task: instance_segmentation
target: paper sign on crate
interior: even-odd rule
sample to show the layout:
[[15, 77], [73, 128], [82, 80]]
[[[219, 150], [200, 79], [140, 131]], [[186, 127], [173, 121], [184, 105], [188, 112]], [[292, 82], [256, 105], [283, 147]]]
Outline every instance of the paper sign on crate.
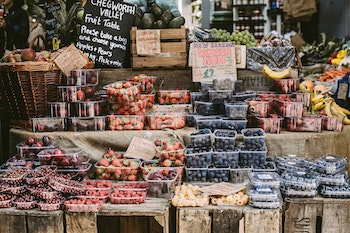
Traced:
[[141, 159], [145, 160], [149, 160], [153, 159], [156, 154], [156, 150], [155, 145], [151, 141], [141, 138], [137, 137], [133, 137], [124, 155], [126, 157]]
[[234, 42], [195, 42], [191, 44], [192, 60], [192, 70], [193, 82], [206, 82], [211, 81], [214, 79], [223, 80], [228, 78], [233, 80], [237, 80], [237, 71], [236, 66], [235, 47]]
[[160, 39], [160, 30], [136, 30], [136, 50], [138, 55], [151, 55], [158, 54], [161, 52]]
[[70, 75], [70, 71], [74, 69], [78, 69], [82, 68], [87, 65], [88, 61], [89, 61], [86, 55], [78, 49], [73, 45], [73, 44], [63, 50], [63, 52], [58, 55], [54, 60], [56, 64], [65, 75], [68, 76]]
[[236, 68], [239, 69], [245, 69], [246, 67], [246, 46], [244, 45], [235, 45], [235, 50], [236, 64]]

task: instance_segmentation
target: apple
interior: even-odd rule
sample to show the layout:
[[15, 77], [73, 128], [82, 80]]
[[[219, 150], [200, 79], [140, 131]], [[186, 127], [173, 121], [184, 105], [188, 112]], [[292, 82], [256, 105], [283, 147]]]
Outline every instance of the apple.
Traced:
[[22, 61], [34, 61], [36, 57], [36, 52], [31, 48], [26, 48], [24, 49], [23, 49], [21, 53], [21, 57]]

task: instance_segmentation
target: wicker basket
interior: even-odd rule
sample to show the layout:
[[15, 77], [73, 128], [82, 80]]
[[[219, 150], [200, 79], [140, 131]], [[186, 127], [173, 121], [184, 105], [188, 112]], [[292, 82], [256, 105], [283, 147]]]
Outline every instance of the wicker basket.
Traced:
[[57, 100], [59, 96], [58, 88], [57, 86], [61, 84], [62, 74], [61, 70], [56, 66], [54, 62], [37, 62], [25, 61], [27, 62], [4, 63], [0, 63], [1, 79], [0, 84], [1, 98], [11, 120], [21, 120], [28, 121], [30, 118], [44, 116], [48, 114], [48, 102]]

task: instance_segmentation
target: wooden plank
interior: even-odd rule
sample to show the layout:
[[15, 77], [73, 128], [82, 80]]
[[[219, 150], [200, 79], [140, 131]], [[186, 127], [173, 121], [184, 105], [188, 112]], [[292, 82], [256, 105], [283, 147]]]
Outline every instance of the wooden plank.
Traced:
[[150, 216], [149, 221], [149, 232], [152, 233], [163, 233], [166, 232], [162, 229], [164, 229], [158, 222], [155, 218], [151, 218]]
[[141, 204], [142, 205], [136, 204], [120, 204], [116, 205], [116, 204], [105, 203], [103, 204], [101, 209], [97, 214], [100, 216], [152, 216], [150, 217], [159, 216], [163, 216], [168, 213], [170, 206], [169, 200], [164, 198], [146, 198], [145, 203]]
[[[160, 47], [161, 45], [160, 49], [161, 53], [186, 53], [187, 51], [187, 45], [186, 41], [181, 41], [183, 42], [161, 42]], [[131, 53], [133, 57], [138, 56], [136, 48], [136, 43], [132, 43], [131, 46]], [[155, 56], [158, 56], [156, 53]]]
[[242, 220], [243, 214], [241, 209], [221, 209], [213, 211], [213, 220], [212, 232], [229, 233], [234, 233], [239, 232], [239, 222], [241, 218]]
[[177, 211], [177, 218], [176, 216], [177, 227], [176, 232], [179, 233], [195, 233], [193, 232], [202, 233], [210, 233], [211, 231], [211, 218], [209, 215], [209, 210], [197, 208], [178, 208]]
[[334, 203], [332, 204], [324, 203], [323, 205], [322, 226], [322, 233], [348, 233], [350, 230], [350, 207], [349, 209], [350, 200], [348, 199], [347, 198], [348, 202], [344, 203], [338, 202], [338, 204]]
[[[160, 31], [160, 38], [161, 40], [170, 39], [183, 39], [187, 38], [186, 30], [184, 26], [180, 27], [182, 28], [175, 28], [163, 29], [159, 29]], [[130, 34], [130, 39], [131, 41], [135, 41], [136, 39], [136, 30], [139, 30], [135, 27], [132, 27]], [[141, 30], [148, 30], [146, 29], [138, 29]]]
[[66, 233], [96, 233], [98, 232], [97, 227], [97, 217], [96, 213], [85, 213], [71, 212], [67, 211], [65, 214], [66, 226]]
[[42, 211], [34, 210], [32, 211], [28, 211], [27, 214], [27, 233], [48, 233], [46, 232], [55, 233], [64, 233], [63, 215], [63, 211]]
[[282, 231], [282, 210], [280, 209], [259, 209], [249, 208], [244, 211], [244, 232], [247, 233], [267, 233], [265, 232], [274, 233], [281, 233]]
[[133, 57], [132, 60], [133, 68], [138, 68], [157, 67], [182, 67], [186, 66], [187, 62], [187, 57], [185, 56], [172, 56], [170, 57]]
[[317, 215], [317, 205], [319, 204], [313, 203], [286, 203], [285, 219], [284, 228], [284, 233], [316, 233]]
[[110, 233], [111, 231], [111, 229], [113, 229], [113, 233], [120, 233], [120, 226], [119, 219], [121, 218], [114, 216], [97, 216], [97, 225], [98, 233]]
[[134, 217], [120, 217], [120, 221], [119, 219], [120, 225], [120, 233], [152, 233], [147, 230], [148, 228], [148, 217], [138, 217], [132, 216]]
[[17, 210], [14, 208], [10, 208], [8, 209], [1, 209], [0, 212], [0, 223], [1, 221], [0, 228], [0, 232], [9, 233], [27, 233], [26, 226], [26, 221], [25, 212], [23, 211]]

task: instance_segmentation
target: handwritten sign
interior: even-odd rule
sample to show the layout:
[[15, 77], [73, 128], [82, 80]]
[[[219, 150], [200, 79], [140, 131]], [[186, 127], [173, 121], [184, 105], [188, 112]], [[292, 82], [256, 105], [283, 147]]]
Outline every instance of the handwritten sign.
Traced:
[[235, 50], [236, 64], [236, 68], [239, 69], [245, 69], [246, 65], [246, 46], [244, 45], [235, 45]]
[[70, 74], [71, 70], [83, 68], [88, 62], [88, 60], [85, 54], [84, 54], [78, 49], [73, 45], [71, 45], [68, 47], [53, 60], [60, 69], [66, 76], [70, 76]]
[[60, 4], [50, 4], [45, 8], [45, 12], [46, 18], [45, 17], [46, 31], [46, 40], [47, 48], [53, 49], [53, 39], [58, 37], [58, 36], [55, 29], [58, 22], [54, 15], [61, 11], [61, 7]]
[[125, 152], [124, 156], [132, 158], [136, 158], [140, 159], [149, 160], [153, 159], [156, 154], [156, 149], [153, 142], [150, 141], [142, 138], [137, 137], [133, 137], [128, 147], [126, 152]]
[[138, 55], [149, 55], [156, 54], [161, 52], [160, 39], [160, 30], [136, 30], [136, 50]]
[[214, 79], [222, 80], [228, 78], [233, 80], [237, 80], [237, 74], [234, 42], [197, 42], [191, 43], [192, 49], [192, 70], [193, 82], [206, 82], [211, 81]]
[[84, 8], [84, 16], [77, 42], [76, 47], [85, 53], [89, 58], [91, 60], [95, 62], [95, 66], [123, 68], [123, 66], [125, 55], [130, 38], [130, 31], [136, 11], [136, 6], [115, 0], [107, 0], [103, 1], [95, 0], [88, 0]]

